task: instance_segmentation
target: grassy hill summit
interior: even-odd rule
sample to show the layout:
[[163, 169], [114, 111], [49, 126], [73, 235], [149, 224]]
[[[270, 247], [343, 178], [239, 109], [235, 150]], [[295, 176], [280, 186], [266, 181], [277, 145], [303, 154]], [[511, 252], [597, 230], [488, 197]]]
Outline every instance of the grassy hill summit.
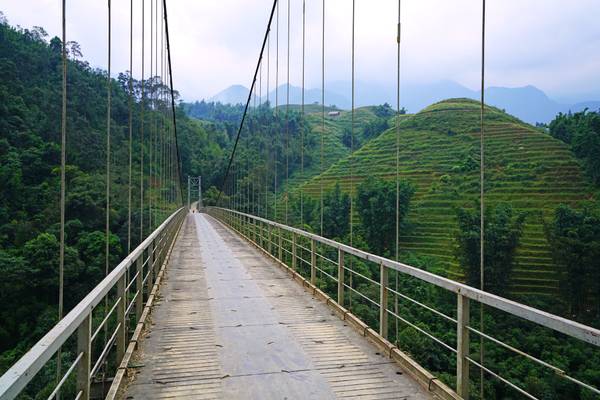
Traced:
[[[450, 277], [461, 280], [464, 274], [455, 257], [456, 246], [455, 237], [458, 228], [456, 208], [475, 208], [479, 193], [480, 103], [467, 99], [450, 99], [433, 104], [415, 115], [403, 116], [400, 122], [400, 178], [410, 182], [416, 189], [407, 218], [408, 226], [402, 231], [400, 245], [405, 257], [410, 253], [420, 256], [431, 257], [435, 264]], [[543, 130], [533, 127], [494, 107], [485, 107], [485, 203], [490, 206], [508, 202], [518, 211], [525, 212], [527, 216], [511, 280], [513, 294], [552, 294], [558, 290], [557, 268], [553, 261], [544, 230], [544, 219], [549, 218], [557, 207], [562, 203], [577, 207], [594, 197], [594, 189], [586, 177], [582, 168], [566, 144], [552, 137]], [[300, 186], [306, 194], [318, 200], [321, 182], [328, 191], [339, 181], [343, 191], [350, 191], [350, 165], [354, 172], [354, 188], [367, 177], [378, 176], [391, 180], [395, 178], [396, 162], [396, 129], [392, 120], [388, 130], [369, 141], [361, 148], [332, 165], [321, 175], [316, 176]]]

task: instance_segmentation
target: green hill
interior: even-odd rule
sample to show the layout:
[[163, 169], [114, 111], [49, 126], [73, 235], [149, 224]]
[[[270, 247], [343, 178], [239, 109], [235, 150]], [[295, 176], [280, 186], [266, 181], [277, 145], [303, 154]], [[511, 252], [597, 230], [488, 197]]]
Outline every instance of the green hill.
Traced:
[[[344, 136], [349, 134], [352, 124], [352, 111], [344, 111], [326, 107], [324, 130], [321, 106], [309, 105], [305, 110], [305, 122], [307, 126], [305, 141], [305, 163], [304, 174], [298, 169], [291, 171], [287, 184], [291, 188], [296, 188], [320, 174], [321, 170], [325, 171], [337, 162], [344, 159], [350, 155], [351, 151], [347, 138], [344, 141]], [[355, 109], [354, 118], [355, 137], [354, 152], [386, 129], [379, 130], [375, 127], [371, 137], [365, 137], [364, 132], [368, 125], [377, 121], [386, 121], [390, 118], [382, 110], [381, 106], [368, 106]], [[282, 216], [285, 212], [285, 204], [282, 200], [277, 203], [277, 213]], [[290, 112], [296, 112], [300, 111], [300, 106], [290, 105]], [[321, 168], [321, 138], [323, 142], [323, 164]], [[297, 155], [300, 151], [298, 147], [289, 150]], [[329, 111], [339, 111], [338, 115], [328, 115]], [[279, 113], [285, 112], [285, 106], [283, 106]], [[285, 181], [280, 191], [285, 191]]]
[[[416, 192], [408, 218], [409, 228], [401, 236], [401, 249], [418, 255], [434, 257], [451, 278], [462, 279], [462, 271], [454, 257], [455, 249], [454, 237], [457, 227], [454, 208], [459, 207], [474, 207], [474, 201], [479, 197], [479, 130], [480, 118], [479, 103], [465, 99], [451, 99], [433, 105], [414, 115], [404, 117], [400, 123], [400, 176], [416, 185]], [[575, 205], [593, 196], [593, 190], [573, 154], [564, 143], [537, 129], [493, 107], [487, 107], [485, 115], [485, 165], [486, 171], [485, 198], [487, 204], [510, 202], [516, 209], [528, 212], [527, 222], [517, 254], [512, 287], [513, 294], [554, 293], [557, 289], [556, 267], [553, 263], [544, 232], [542, 218], [549, 216], [560, 203]], [[350, 190], [349, 166], [353, 166], [356, 185], [367, 176], [376, 175], [391, 179], [395, 178], [396, 129], [392, 128], [370, 141], [352, 155], [337, 162], [320, 176], [315, 177], [302, 186], [303, 191], [318, 199], [321, 179], [327, 189], [339, 181], [343, 190]]]

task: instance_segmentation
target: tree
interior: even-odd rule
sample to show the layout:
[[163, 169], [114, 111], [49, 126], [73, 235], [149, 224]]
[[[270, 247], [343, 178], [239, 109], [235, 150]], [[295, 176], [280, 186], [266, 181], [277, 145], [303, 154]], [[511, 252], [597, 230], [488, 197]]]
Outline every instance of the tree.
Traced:
[[[582, 317], [587, 320], [600, 317], [600, 214], [589, 209], [578, 211], [566, 205], [560, 205], [555, 211], [553, 219], [550, 223], [545, 224], [546, 232], [552, 250], [553, 258], [560, 268], [560, 278], [559, 283], [562, 294], [569, 306], [569, 316], [574, 317]], [[591, 301], [595, 301], [595, 307], [590, 306]]]
[[583, 160], [586, 170], [592, 179], [596, 184], [600, 184], [600, 113], [596, 112], [588, 112], [587, 109], [581, 112], [564, 114], [560, 113], [549, 125], [549, 131], [551, 135], [570, 145], [572, 150], [577, 157]]
[[[500, 204], [494, 207], [487, 207], [485, 211], [484, 226], [484, 270], [485, 280], [484, 289], [489, 292], [503, 294], [507, 288], [510, 281], [510, 277], [514, 264], [515, 253], [521, 237], [526, 214], [515, 212], [510, 204]], [[460, 208], [456, 210], [459, 229], [456, 236], [457, 247], [455, 256], [465, 270], [468, 285], [480, 288], [480, 215], [478, 203], [474, 209], [468, 209]]]
[[396, 211], [396, 183], [392, 181], [386, 181], [380, 178], [367, 177], [357, 188], [357, 209], [361, 222], [361, 231], [371, 251], [381, 255], [387, 255], [395, 249], [396, 216], [401, 229], [404, 225], [404, 221], [410, 207], [410, 202], [415, 191], [414, 186], [406, 181], [399, 181], [398, 191], [399, 203]]
[[349, 232], [350, 212], [350, 196], [346, 193], [342, 193], [339, 183], [336, 183], [334, 189], [326, 193], [323, 199], [323, 235], [330, 238], [336, 238], [341, 239]]

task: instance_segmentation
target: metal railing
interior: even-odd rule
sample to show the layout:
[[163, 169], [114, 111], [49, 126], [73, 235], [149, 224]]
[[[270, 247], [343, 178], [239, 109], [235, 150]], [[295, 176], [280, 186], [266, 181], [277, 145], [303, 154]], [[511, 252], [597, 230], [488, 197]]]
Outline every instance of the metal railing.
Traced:
[[[208, 209], [208, 213], [239, 233], [269, 254], [298, 273], [303, 266], [307, 268], [305, 280], [317, 286], [317, 275], [334, 286], [332, 300], [343, 308], [348, 297], [344, 292], [348, 291], [379, 310], [378, 334], [387, 340], [388, 334], [388, 318], [394, 318], [411, 327], [441, 346], [455, 356], [456, 372], [456, 393], [466, 400], [469, 396], [469, 368], [473, 366], [483, 371], [527, 398], [536, 399], [536, 397], [488, 366], [479, 362], [470, 352], [470, 335], [475, 335], [546, 369], [557, 376], [573, 383], [591, 394], [600, 394], [600, 389], [570, 375], [564, 370], [480, 330], [470, 317], [471, 301], [529, 322], [576, 339], [596, 350], [600, 347], [600, 330], [537, 309], [469, 286], [406, 264], [368, 253], [341, 243], [292, 227], [234, 210], [213, 207]], [[455, 315], [448, 315], [391, 287], [388, 278], [390, 271], [414, 278], [456, 295]], [[399, 314], [397, 310], [389, 307], [389, 296], [395, 296], [431, 313], [456, 326], [456, 344], [452, 345]], [[351, 268], [345, 258], [353, 257], [378, 269], [379, 282]], [[349, 276], [345, 277], [346, 273], [377, 287], [378, 299], [371, 298], [368, 293], [362, 293], [347, 283]]]
[[[76, 374], [75, 392], [74, 397], [78, 399], [89, 399], [92, 380], [96, 377], [112, 351], [116, 348], [117, 366], [123, 358], [130, 338], [130, 327], [133, 321], [135, 326], [141, 323], [144, 307], [144, 301], [150, 297], [155, 281], [188, 210], [181, 208], [171, 215], [134, 250], [122, 261], [80, 302], [0, 378], [0, 400], [12, 399], [21, 393], [36, 375], [68, 340], [73, 337], [76, 341], [76, 356], [69, 367], [58, 381], [48, 399], [56, 398], [71, 375]], [[95, 310], [103, 311], [102, 316], [94, 315]], [[104, 337], [104, 343], [97, 344], [100, 336]], [[110, 307], [96, 307], [101, 304], [110, 304]], [[94, 327], [94, 319], [101, 321]]]

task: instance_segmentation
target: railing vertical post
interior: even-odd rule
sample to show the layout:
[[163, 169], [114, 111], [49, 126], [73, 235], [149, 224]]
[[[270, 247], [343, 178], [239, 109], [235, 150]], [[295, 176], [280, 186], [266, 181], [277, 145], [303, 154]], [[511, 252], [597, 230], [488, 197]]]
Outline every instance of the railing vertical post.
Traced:
[[312, 285], [316, 285], [316, 241], [313, 239], [311, 239], [311, 268], [310, 281]]
[[91, 311], [82, 322], [77, 331], [77, 354], [83, 353], [82, 357], [77, 366], [77, 381], [76, 386], [77, 393], [82, 392], [82, 394], [79, 398], [83, 400], [89, 400], [90, 397], [91, 367]]
[[283, 250], [282, 246], [283, 246], [282, 234], [282, 230], [279, 226], [278, 231], [278, 256], [279, 260], [283, 262]]
[[339, 305], [344, 306], [344, 253], [342, 249], [338, 249], [338, 278], [337, 297], [337, 301]]
[[469, 303], [469, 298], [466, 297], [459, 293], [457, 297], [457, 392], [463, 399], [468, 400], [469, 396], [469, 362], [466, 357], [469, 355], [469, 331], [467, 327], [469, 323], [470, 316]]
[[154, 240], [152, 240], [149, 245], [148, 250], [148, 268], [146, 284], [147, 288], [147, 296], [149, 297], [152, 290], [153, 284], [153, 270], [154, 260], [155, 244]]
[[136, 324], [140, 322], [141, 317], [143, 310], [143, 262], [144, 258], [143, 254], [144, 252], [142, 251], [136, 262], [136, 268], [137, 272], [136, 281], [136, 289], [138, 292], [136, 299]]
[[117, 312], [117, 321], [120, 325], [119, 326], [117, 335], [116, 339], [117, 343], [117, 360], [118, 364], [122, 360], [125, 353], [126, 343], [126, 317], [125, 313], [127, 305], [127, 298], [125, 290], [126, 284], [126, 274], [124, 274], [119, 280], [117, 284], [117, 294], [120, 299], [116, 312]]
[[297, 246], [297, 236], [295, 232], [293, 233], [292, 234], [292, 261], [291, 266], [292, 270], [296, 271], [296, 266], [297, 260], [296, 262]]
[[388, 282], [388, 268], [382, 263], [380, 263], [380, 309], [379, 322], [380, 326], [379, 329], [381, 337], [388, 338], [388, 314], [387, 310], [388, 300], [388, 292], [387, 288]]
[[272, 227], [269, 223], [268, 227], [267, 232], [268, 230], [268, 244], [267, 242], [268, 252], [270, 254], [272, 254]]

